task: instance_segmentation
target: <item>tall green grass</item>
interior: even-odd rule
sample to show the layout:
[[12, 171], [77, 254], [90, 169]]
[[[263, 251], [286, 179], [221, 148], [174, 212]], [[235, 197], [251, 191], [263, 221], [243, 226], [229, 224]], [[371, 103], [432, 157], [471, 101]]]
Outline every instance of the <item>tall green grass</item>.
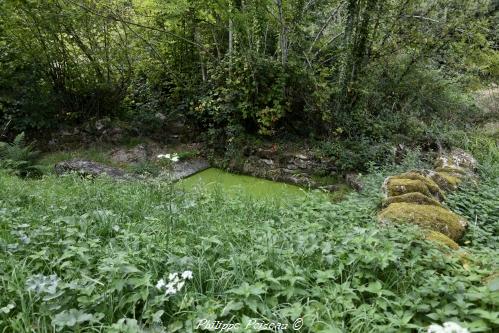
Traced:
[[[292, 325], [298, 318], [303, 318], [302, 332], [414, 332], [435, 322], [458, 321], [475, 333], [499, 329], [497, 280], [487, 278], [497, 271], [497, 249], [488, 245], [497, 235], [488, 231], [481, 234], [480, 241], [467, 247], [471, 263], [464, 266], [459, 254], [425, 241], [419, 230], [408, 227], [380, 227], [374, 218], [380, 201], [379, 188], [385, 175], [379, 171], [365, 179], [366, 192], [349, 194], [341, 203], [332, 203], [315, 196], [287, 203], [254, 200], [244, 196], [227, 196], [221, 191], [192, 194], [158, 181], [114, 182], [103, 179], [85, 180], [71, 176], [58, 178], [47, 176], [39, 180], [23, 180], [1, 173], [0, 180], [0, 332], [200, 332], [202, 319], [241, 324], [235, 332], [255, 332], [255, 323], [277, 322], [290, 325], [282, 332], [293, 332]], [[172, 273], [192, 270], [193, 276], [177, 294], [169, 295], [156, 288], [156, 282]], [[497, 229], [499, 212], [489, 208], [487, 222]], [[470, 214], [469, 207], [460, 205], [464, 214]], [[483, 197], [490, 201], [496, 197]]]

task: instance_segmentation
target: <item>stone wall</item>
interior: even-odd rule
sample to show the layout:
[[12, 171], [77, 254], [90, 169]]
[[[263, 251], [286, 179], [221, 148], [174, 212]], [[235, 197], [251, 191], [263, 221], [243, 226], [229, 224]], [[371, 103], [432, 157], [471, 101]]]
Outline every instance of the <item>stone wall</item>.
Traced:
[[385, 199], [383, 203], [383, 209], [377, 217], [382, 224], [397, 223], [412, 223], [424, 229], [428, 238], [456, 249], [460, 246], [456, 243], [463, 235], [468, 224], [466, 220], [446, 207], [445, 200], [447, 192], [457, 190], [460, 183], [466, 180], [476, 180], [475, 170], [478, 164], [473, 157], [460, 149], [455, 149], [450, 152], [441, 154], [437, 159], [433, 170], [414, 170], [387, 178], [384, 183], [383, 188]]
[[307, 188], [318, 188], [332, 192], [346, 187], [347, 180], [339, 176], [333, 161], [326, 158], [319, 158], [309, 151], [303, 150], [296, 152], [278, 152], [271, 148], [266, 149], [261, 148], [248, 152], [244, 152], [241, 158], [231, 160], [226, 162], [221, 159], [213, 159], [212, 165], [229, 171], [274, 181], [287, 183], [300, 186]]

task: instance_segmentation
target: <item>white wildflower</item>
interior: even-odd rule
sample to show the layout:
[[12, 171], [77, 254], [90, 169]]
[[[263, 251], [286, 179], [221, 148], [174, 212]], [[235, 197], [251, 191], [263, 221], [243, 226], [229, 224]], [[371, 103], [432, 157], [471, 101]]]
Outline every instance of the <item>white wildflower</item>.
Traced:
[[183, 281], [181, 281], [177, 283], [176, 287], [178, 291], [180, 291], [184, 285], [185, 284], [185, 280]]
[[441, 326], [437, 324], [433, 324], [429, 326], [428, 329], [427, 333], [444, 333], [444, 328]]
[[165, 289], [165, 295], [173, 295], [182, 289], [185, 285], [186, 281], [192, 279], [192, 271], [185, 271], [182, 273], [174, 272], [169, 274], [168, 278], [169, 282], [167, 285], [163, 279], [159, 280], [156, 286], [159, 290]]
[[443, 324], [444, 328], [446, 329], [448, 333], [469, 333], [468, 329], [460, 326], [459, 324], [452, 322], [447, 322]]
[[10, 302], [7, 306], [0, 308], [0, 313], [8, 314], [11, 310], [15, 308], [15, 304], [11, 303]]
[[168, 288], [167, 290], [166, 288], [165, 295], [174, 295], [176, 292], [177, 291], [173, 288]]
[[178, 162], [180, 158], [178, 154], [176, 153], [172, 153], [174, 154], [161, 154], [157, 155], [157, 158], [160, 159], [166, 159], [171, 161], [175, 163], [176, 162]]
[[191, 280], [193, 277], [192, 271], [184, 271], [182, 274], [182, 278], [185, 279]]
[[164, 280], [165, 279], [161, 279], [157, 282], [156, 287], [157, 289], [161, 290], [166, 284]]
[[468, 329], [462, 327], [458, 324], [453, 322], [445, 322], [442, 326], [437, 324], [433, 324], [428, 327], [428, 333], [469, 333]]
[[172, 295], [176, 294], [177, 290], [173, 285], [174, 284], [167, 284], [166, 287], [165, 295]]

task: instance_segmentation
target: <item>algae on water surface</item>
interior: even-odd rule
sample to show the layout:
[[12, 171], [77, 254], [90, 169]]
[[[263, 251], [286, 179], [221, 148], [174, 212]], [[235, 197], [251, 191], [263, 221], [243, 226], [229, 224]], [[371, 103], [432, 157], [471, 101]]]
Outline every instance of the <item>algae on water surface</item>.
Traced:
[[[178, 185], [187, 190], [191, 190], [197, 187], [205, 189], [212, 190], [219, 188], [230, 194], [241, 194], [256, 198], [275, 199], [285, 200], [292, 199], [298, 199], [306, 197], [311, 192], [297, 186], [258, 178], [249, 176], [233, 174], [216, 168], [210, 168], [180, 181]], [[327, 196], [328, 195], [314, 190], [314, 194]]]

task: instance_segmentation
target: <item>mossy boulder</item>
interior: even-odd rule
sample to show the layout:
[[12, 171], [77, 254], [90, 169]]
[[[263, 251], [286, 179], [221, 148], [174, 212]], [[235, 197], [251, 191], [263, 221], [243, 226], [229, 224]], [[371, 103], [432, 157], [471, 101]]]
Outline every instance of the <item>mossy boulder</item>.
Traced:
[[433, 205], [423, 205], [411, 203], [391, 203], [388, 207], [381, 211], [378, 217], [381, 223], [410, 223], [415, 224], [425, 229], [430, 230], [437, 231], [447, 236], [456, 242], [463, 234], [467, 225], [467, 223], [465, 219], [445, 208]]
[[465, 169], [455, 166], [448, 166], [444, 167], [439, 167], [435, 168], [435, 171], [438, 172], [444, 172], [452, 174], [456, 176], [457, 177], [462, 177], [466, 175], [467, 173]]
[[462, 180], [462, 178], [452, 173], [444, 172], [438, 171], [440, 172], [436, 172], [436, 177], [442, 179], [445, 183], [444, 187], [453, 190], [457, 189], [460, 184], [461, 184]]
[[441, 154], [438, 158], [436, 162], [436, 167], [458, 167], [473, 171], [475, 170], [478, 164], [475, 158], [470, 154], [461, 149], [454, 149], [449, 152]]
[[439, 187], [446, 191], [452, 191], [456, 190], [460, 183], [460, 179], [457, 177], [452, 176], [448, 174], [432, 171], [432, 172], [429, 176], [433, 181], [439, 185]]
[[[452, 250], [452, 255], [456, 255], [462, 265], [464, 269], [469, 270], [471, 265], [473, 261], [468, 252], [461, 249], [459, 245], [454, 241], [445, 235], [439, 232], [428, 230], [425, 233], [425, 238], [428, 240], [441, 246], [442, 249]], [[448, 254], [445, 255], [448, 256]]]
[[395, 176], [393, 176], [392, 179], [405, 179], [418, 180], [424, 183], [432, 195], [440, 199], [443, 199], [445, 195], [441, 188], [440, 188], [436, 182], [435, 182], [429, 177], [423, 174], [419, 173], [415, 171], [411, 171]]
[[425, 177], [430, 179], [443, 191], [452, 191], [456, 189], [453, 185], [448, 183], [447, 180], [440, 175], [438, 175], [436, 171], [432, 170], [424, 169], [420, 170], [415, 170], [409, 171]]
[[429, 197], [431, 194], [427, 186], [421, 180], [404, 179], [389, 177], [385, 182], [384, 189], [387, 197], [397, 196], [409, 193], [418, 192]]
[[425, 233], [425, 235], [426, 239], [431, 241], [445, 246], [450, 248], [454, 250], [458, 250], [460, 247], [455, 241], [451, 239], [447, 236], [437, 231], [429, 230]]
[[384, 181], [383, 189], [387, 198], [394, 196], [399, 196], [405, 194], [417, 192], [429, 197], [439, 200], [443, 200], [445, 196], [444, 192], [439, 187], [432, 179], [413, 172], [390, 177], [389, 177]]
[[415, 173], [425, 176], [433, 181], [443, 191], [452, 191], [456, 190], [461, 181], [461, 179], [448, 173], [444, 172], [439, 172], [432, 170], [425, 169], [421, 170], [414, 170], [410, 172]]
[[430, 197], [419, 192], [410, 192], [412, 193], [401, 194], [403, 195], [394, 196], [386, 198], [383, 202], [383, 206], [386, 207], [393, 203], [401, 203], [401, 202], [417, 204], [426, 205], [432, 205], [440, 207], [443, 207], [441, 203], [434, 199]]

